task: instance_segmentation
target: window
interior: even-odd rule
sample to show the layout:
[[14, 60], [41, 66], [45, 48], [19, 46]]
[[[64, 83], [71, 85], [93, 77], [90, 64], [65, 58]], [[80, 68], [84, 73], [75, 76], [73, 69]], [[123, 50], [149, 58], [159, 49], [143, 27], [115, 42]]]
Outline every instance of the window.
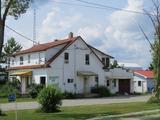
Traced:
[[64, 63], [69, 63], [69, 53], [65, 52], [67, 53], [64, 53]]
[[58, 86], [59, 77], [57, 76], [49, 76], [48, 84], [51, 85], [57, 85]]
[[110, 86], [110, 82], [111, 81], [107, 80], [107, 87]]
[[73, 83], [73, 79], [68, 79], [67, 82], [69, 83]]
[[21, 55], [20, 60], [20, 65], [23, 65], [23, 57]]
[[45, 85], [46, 83], [46, 77], [40, 77], [40, 84]]
[[105, 66], [108, 68], [110, 63], [109, 58], [106, 58], [106, 62]]
[[89, 54], [86, 54], [85, 57], [85, 64], [88, 65], [89, 65]]
[[99, 84], [99, 79], [98, 75], [96, 77], [95, 75], [95, 80], [97, 87]]
[[30, 55], [28, 55], [28, 63], [30, 63]]
[[141, 84], [141, 81], [138, 81], [138, 86], [141, 86], [142, 82]]
[[12, 65], [14, 65], [14, 60], [12, 60]]
[[102, 58], [102, 62], [105, 66], [105, 58]]
[[104, 68], [108, 68], [110, 64], [110, 62], [109, 58], [102, 58], [102, 63], [104, 64]]
[[116, 79], [114, 79], [113, 82], [114, 87], [118, 86], [117, 85], [116, 83]]

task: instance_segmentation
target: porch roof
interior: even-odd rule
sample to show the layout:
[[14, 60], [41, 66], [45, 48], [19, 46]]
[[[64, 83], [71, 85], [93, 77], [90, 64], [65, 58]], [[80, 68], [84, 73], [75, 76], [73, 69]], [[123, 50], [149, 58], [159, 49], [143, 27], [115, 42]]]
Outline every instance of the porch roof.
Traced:
[[32, 71], [16, 71], [18, 72], [11, 73], [10, 76], [31, 76], [32, 75]]
[[96, 76], [97, 74], [93, 72], [89, 71], [77, 71], [77, 75], [80, 76]]

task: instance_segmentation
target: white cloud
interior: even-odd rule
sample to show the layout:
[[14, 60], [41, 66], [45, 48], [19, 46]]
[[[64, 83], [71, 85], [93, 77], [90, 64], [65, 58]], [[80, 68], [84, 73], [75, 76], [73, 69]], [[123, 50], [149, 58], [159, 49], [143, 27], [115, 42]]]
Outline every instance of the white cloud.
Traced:
[[94, 41], [93, 40], [98, 38], [99, 40], [103, 34], [102, 27], [100, 24], [96, 24], [95, 26], [88, 26], [82, 27], [78, 30], [76, 34], [82, 36], [86, 41], [90, 43]]
[[80, 20], [81, 16], [76, 14], [76, 15], [69, 16], [65, 16], [63, 17], [58, 14], [60, 14], [60, 10], [57, 10], [53, 9], [52, 11], [48, 13], [45, 19], [43, 20], [40, 32], [39, 36], [40, 35], [38, 39], [42, 42], [44, 42], [44, 39], [46, 43], [46, 38], [49, 36], [53, 36], [54, 34], [62, 32], [72, 27], [76, 23]]
[[[139, 14], [132, 13], [128, 13], [123, 11], [117, 11], [112, 13], [109, 19], [110, 23], [109, 24], [106, 28], [105, 30], [105, 34], [107, 39], [103, 41], [104, 43], [101, 47], [102, 50], [106, 50], [106, 49], [112, 53], [115, 57], [116, 58], [121, 61], [131, 62], [135, 62], [146, 67], [148, 63], [149, 65], [150, 60], [150, 56], [149, 47], [143, 35], [140, 31], [138, 27], [138, 24], [142, 24], [141, 23], [145, 25], [147, 24], [150, 30], [151, 27], [148, 20], [147, 21], [146, 16]], [[135, 11], [141, 11], [143, 8], [143, 1], [141, 0], [128, 0], [128, 4], [127, 5], [124, 9]]]

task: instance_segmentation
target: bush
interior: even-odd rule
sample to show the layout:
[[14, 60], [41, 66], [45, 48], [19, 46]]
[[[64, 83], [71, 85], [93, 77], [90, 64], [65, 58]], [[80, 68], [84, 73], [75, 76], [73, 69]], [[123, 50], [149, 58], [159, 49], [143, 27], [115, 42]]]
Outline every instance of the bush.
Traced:
[[2, 114], [2, 110], [0, 108], [0, 117]]
[[156, 96], [151, 96], [149, 100], [148, 99], [148, 103], [160, 103], [160, 100], [159, 102]]
[[91, 93], [99, 94], [97, 95], [100, 97], [106, 97], [111, 96], [111, 94], [109, 90], [104, 86], [96, 86], [91, 89]]
[[61, 101], [63, 97], [63, 96], [60, 90], [55, 87], [51, 86], [50, 86], [43, 88], [38, 95], [38, 101], [41, 105], [42, 108], [41, 109], [42, 111], [47, 112], [54, 112], [58, 111], [61, 105]]
[[39, 84], [33, 84], [29, 87], [28, 91], [29, 95], [33, 98], [36, 98], [41, 90], [44, 88], [44, 85], [39, 85], [41, 84], [37, 85]]
[[16, 87], [15, 84], [11, 82], [7, 82], [5, 85], [4, 84], [0, 90], [0, 97], [7, 97], [11, 94], [17, 93], [15, 94], [19, 95], [20, 93], [20, 92], [18, 88], [17, 89], [17, 85]]
[[77, 97], [77, 95], [73, 93], [68, 92], [64, 92], [63, 94], [63, 98], [66, 99], [76, 99]]

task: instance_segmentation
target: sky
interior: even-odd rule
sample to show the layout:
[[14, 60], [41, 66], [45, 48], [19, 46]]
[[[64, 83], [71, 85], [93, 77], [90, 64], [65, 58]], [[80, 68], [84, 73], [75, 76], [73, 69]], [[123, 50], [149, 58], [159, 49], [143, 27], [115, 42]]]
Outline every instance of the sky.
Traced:
[[[148, 36], [151, 41], [153, 41], [154, 35], [154, 31], [151, 22], [147, 16], [142, 14], [132, 13], [119, 10], [107, 9], [108, 8], [102, 9], [88, 7], [84, 7], [85, 4], [80, 2], [76, 0], [36, 0], [36, 4], [32, 5], [28, 11], [24, 14], [17, 20], [12, 17], [8, 17], [6, 24], [20, 33], [32, 39], [33, 39], [33, 9], [36, 8], [36, 42], [43, 43], [49, 42], [58, 39], [62, 39], [67, 37], [69, 32], [73, 32], [75, 36], [80, 36], [88, 43], [93, 46], [114, 57], [120, 62], [127, 62], [136, 63], [146, 68], [148, 67], [151, 61], [151, 53], [150, 47], [144, 36], [137, 25], [140, 25]], [[150, 12], [153, 8], [151, 0], [86, 0], [84, 1], [92, 2], [108, 6], [134, 11], [143, 12], [143, 8], [144, 9]], [[29, 41], [18, 35], [12, 31], [6, 28], [5, 33], [5, 41], [11, 37], [13, 37], [22, 45], [24, 49], [32, 47], [33, 43]], [[66, 3], [77, 4], [81, 6], [64, 4], [61, 2], [68, 2]], [[56, 3], [60, 1], [61, 3]]]

